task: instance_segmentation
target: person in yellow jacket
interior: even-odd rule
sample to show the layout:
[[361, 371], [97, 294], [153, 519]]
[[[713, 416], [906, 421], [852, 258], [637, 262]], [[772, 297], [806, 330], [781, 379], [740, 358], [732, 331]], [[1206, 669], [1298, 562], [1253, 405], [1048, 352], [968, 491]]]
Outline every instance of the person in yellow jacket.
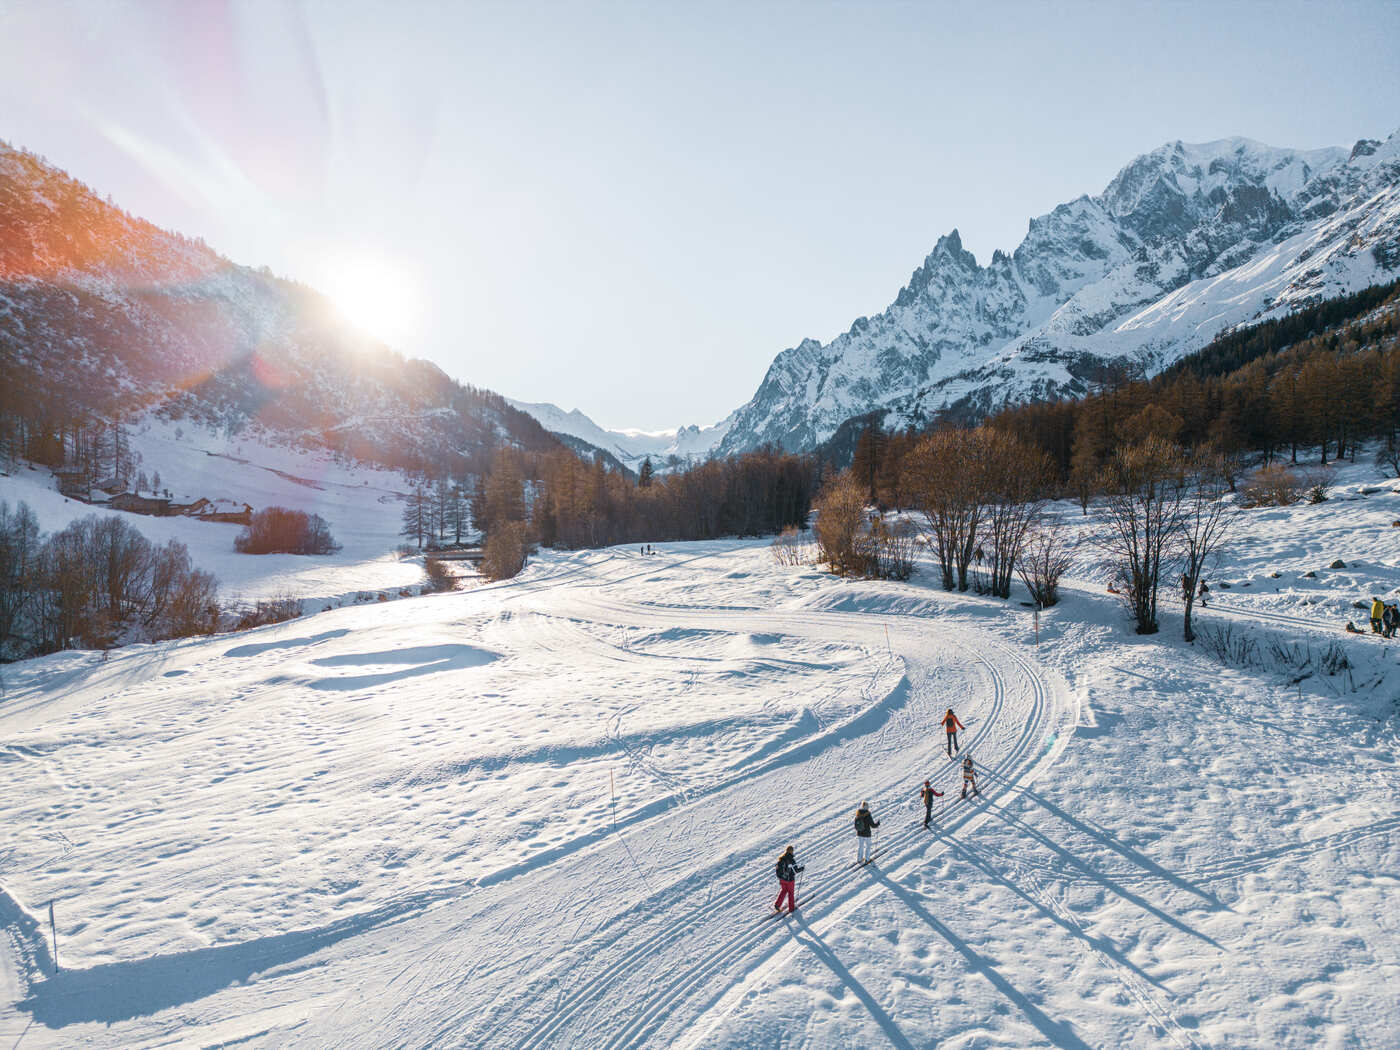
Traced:
[[1382, 621], [1385, 610], [1385, 604], [1378, 598], [1373, 596], [1373, 600], [1370, 610], [1370, 618], [1373, 633], [1380, 634], [1382, 631]]

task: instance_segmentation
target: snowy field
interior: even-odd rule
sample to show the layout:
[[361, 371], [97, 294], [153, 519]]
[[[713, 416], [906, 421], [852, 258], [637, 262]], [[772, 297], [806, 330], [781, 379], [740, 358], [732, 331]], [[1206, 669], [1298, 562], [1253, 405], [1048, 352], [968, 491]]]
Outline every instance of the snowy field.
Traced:
[[[7, 835], [0, 856], [0, 1046], [919, 1047], [1394, 1047], [1400, 1024], [1400, 811], [1396, 772], [1400, 643], [1340, 633], [1356, 599], [1400, 592], [1400, 494], [1360, 467], [1343, 470], [1332, 502], [1250, 513], [1228, 557], [1210, 572], [1215, 597], [1200, 626], [1249, 634], [1259, 652], [1317, 653], [1340, 644], [1350, 670], [1304, 677], [1276, 664], [1231, 665], [1180, 641], [1180, 612], [1168, 601], [1158, 637], [1134, 637], [1087, 558], [1035, 637], [1024, 606], [937, 590], [927, 570], [908, 583], [842, 583], [808, 568], [778, 568], [760, 541], [541, 555], [519, 580], [463, 592], [331, 611], [244, 634], [45, 658], [2, 668], [0, 771]], [[966, 722], [965, 744], [983, 770], [981, 802], [963, 802], [936, 723], [948, 705]], [[774, 859], [791, 842], [805, 866], [797, 918], [772, 917]], [[880, 821], [875, 864], [856, 871], [851, 816], [865, 798]], [[947, 794], [928, 833], [915, 794], [925, 776]], [[53, 973], [47, 906], [55, 900], [61, 970]]]
[[189, 423], [171, 424], [148, 419], [130, 431], [130, 447], [141, 456], [141, 470], [149, 476], [157, 473], [176, 503], [222, 498], [249, 504], [255, 509], [281, 505], [323, 516], [341, 550], [327, 556], [243, 555], [233, 549], [241, 525], [200, 521], [185, 517], [158, 517], [117, 511], [63, 497], [49, 470], [20, 467], [14, 475], [0, 477], [0, 500], [29, 503], [45, 532], [59, 531], [75, 519], [95, 513], [120, 516], [154, 543], [177, 538], [188, 545], [196, 567], [215, 573], [224, 602], [236, 604], [283, 596], [299, 597], [308, 611], [354, 601], [360, 593], [386, 591], [392, 596], [425, 580], [421, 560], [400, 561], [394, 550], [403, 542], [399, 535], [406, 480], [396, 472], [340, 463], [327, 454], [302, 451], [260, 441], [253, 435], [226, 436]]

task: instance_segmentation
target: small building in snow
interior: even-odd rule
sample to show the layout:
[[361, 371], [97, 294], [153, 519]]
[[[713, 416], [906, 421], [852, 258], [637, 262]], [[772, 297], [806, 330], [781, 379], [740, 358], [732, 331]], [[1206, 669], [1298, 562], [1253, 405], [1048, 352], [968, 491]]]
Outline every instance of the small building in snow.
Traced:
[[162, 497], [146, 496], [128, 492], [121, 492], [112, 496], [110, 503], [111, 507], [118, 510], [155, 516], [166, 516], [172, 513], [170, 500]]

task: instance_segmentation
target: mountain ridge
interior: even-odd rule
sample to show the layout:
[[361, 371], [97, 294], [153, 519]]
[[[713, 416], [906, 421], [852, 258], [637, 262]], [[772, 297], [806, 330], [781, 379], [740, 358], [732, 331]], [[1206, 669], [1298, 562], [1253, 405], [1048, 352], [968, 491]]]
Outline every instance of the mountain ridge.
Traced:
[[326, 448], [367, 462], [441, 474], [481, 473], [501, 443], [548, 451], [562, 446], [531, 417], [512, 408], [499, 395], [460, 384], [431, 362], [406, 357], [348, 328], [323, 296], [304, 285], [231, 262], [204, 244], [136, 218], [34, 154], [0, 143], [0, 420], [0, 438], [10, 447], [53, 446], [88, 417], [109, 420], [152, 412], [166, 419], [189, 418], [221, 430], [253, 428], [300, 447]]
[[1028, 221], [1027, 235], [1013, 252], [996, 251], [984, 267], [963, 246], [957, 228], [941, 237], [883, 313], [862, 317], [826, 344], [809, 338], [777, 355], [753, 397], [738, 409], [716, 452], [727, 455], [772, 442], [794, 450], [816, 447], [848, 419], [878, 412], [891, 426], [924, 425], [942, 416], [975, 418], [1005, 403], [1082, 394], [1106, 364], [1152, 373], [1208, 342], [1222, 330], [1316, 298], [1360, 289], [1400, 264], [1400, 143], [1394, 134], [1385, 140], [1363, 139], [1350, 148], [1302, 150], [1273, 147], [1240, 136], [1191, 145], [1176, 139], [1131, 160], [1097, 196], [1082, 195]]

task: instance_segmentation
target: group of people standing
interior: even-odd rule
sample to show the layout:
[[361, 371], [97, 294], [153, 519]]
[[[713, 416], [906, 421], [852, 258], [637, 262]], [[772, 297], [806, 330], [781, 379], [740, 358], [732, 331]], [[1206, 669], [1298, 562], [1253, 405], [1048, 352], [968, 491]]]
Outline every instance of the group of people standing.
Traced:
[[1370, 612], [1370, 618], [1372, 633], [1380, 634], [1385, 638], [1393, 638], [1400, 627], [1400, 607], [1393, 603], [1387, 604], [1377, 597], [1373, 597]]
[[[773, 910], [781, 912], [785, 901], [789, 915], [797, 910], [796, 881], [798, 874], [806, 869], [797, 863], [794, 846], [789, 845], [777, 860], [776, 874], [781, 887]], [[857, 867], [870, 863], [873, 853], [873, 830], [880, 827], [880, 822], [873, 817], [868, 802], [862, 801], [855, 815], [854, 826], [857, 838]], [[961, 751], [956, 733], [966, 728], [957, 718], [952, 708], [948, 708], [942, 721], [945, 731], [947, 753], [950, 758]], [[965, 800], [969, 793], [980, 797], [973, 760], [970, 755], [964, 757], [962, 763], [963, 782], [961, 798]], [[925, 780], [919, 793], [925, 808], [924, 827], [929, 829], [932, 819], [933, 799], [943, 797], [943, 793], [933, 789], [930, 780]]]

